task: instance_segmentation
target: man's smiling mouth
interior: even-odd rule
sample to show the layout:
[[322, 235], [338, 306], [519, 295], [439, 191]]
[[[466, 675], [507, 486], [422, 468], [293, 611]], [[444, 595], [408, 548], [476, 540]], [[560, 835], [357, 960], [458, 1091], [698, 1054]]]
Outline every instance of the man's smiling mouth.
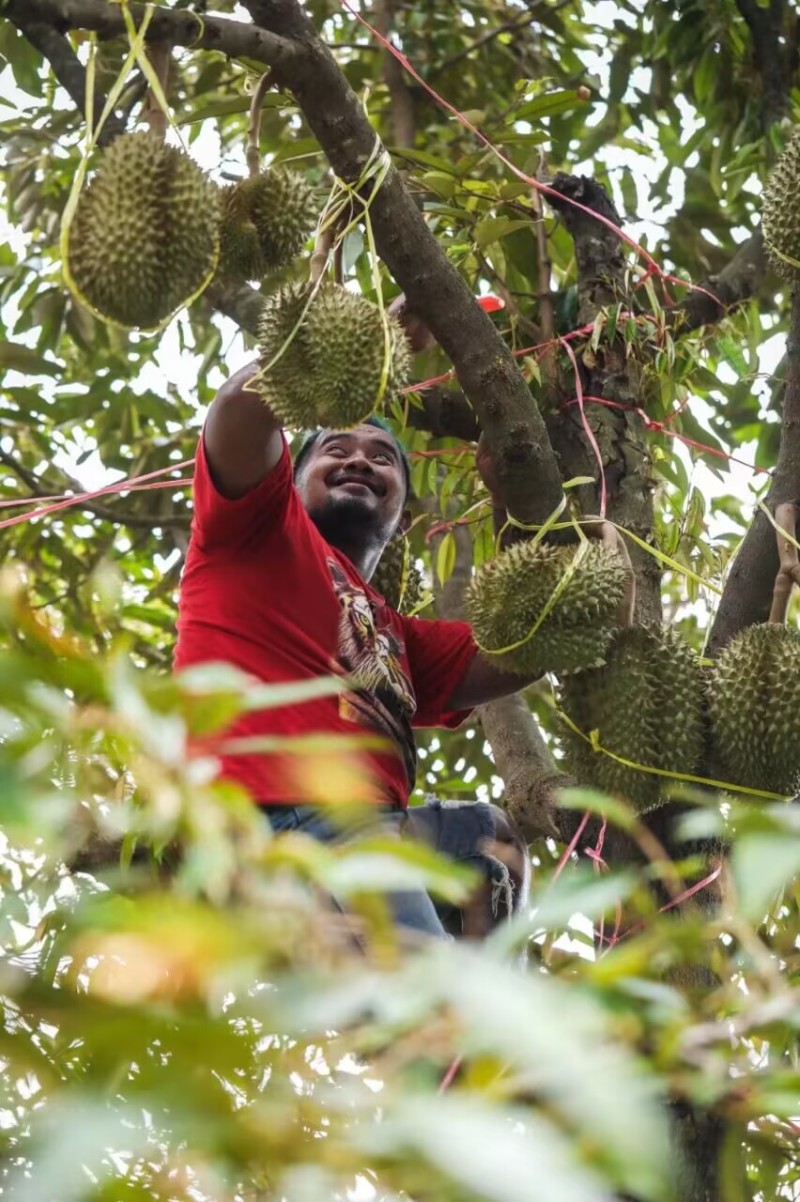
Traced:
[[341, 488], [354, 488], [367, 490], [377, 496], [380, 495], [377, 482], [370, 480], [366, 478], [353, 475], [346, 475], [338, 478], [331, 483], [330, 487]]

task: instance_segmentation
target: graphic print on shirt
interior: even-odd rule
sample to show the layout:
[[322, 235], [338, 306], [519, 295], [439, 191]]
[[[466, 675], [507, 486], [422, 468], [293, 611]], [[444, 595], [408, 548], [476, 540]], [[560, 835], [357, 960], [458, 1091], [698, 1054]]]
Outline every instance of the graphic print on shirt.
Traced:
[[410, 720], [417, 706], [412, 686], [400, 662], [404, 649], [398, 634], [388, 625], [377, 627], [374, 612], [366, 593], [351, 583], [338, 563], [330, 557], [327, 561], [335, 593], [341, 608], [338, 636], [338, 661], [343, 671], [356, 680], [361, 687], [356, 691], [344, 694], [340, 697], [340, 715], [350, 722], [379, 731], [394, 742], [404, 762], [410, 789], [413, 785], [416, 772], [416, 750]]

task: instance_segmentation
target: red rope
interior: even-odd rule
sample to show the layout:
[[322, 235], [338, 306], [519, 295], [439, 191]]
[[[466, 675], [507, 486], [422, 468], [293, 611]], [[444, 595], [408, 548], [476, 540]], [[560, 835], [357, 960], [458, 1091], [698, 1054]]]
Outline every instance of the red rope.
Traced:
[[[80, 504], [98, 497], [134, 490], [136, 485], [153, 480], [157, 477], [192, 466], [195, 461], [192, 459], [132, 478], [127, 478], [114, 484], [95, 490], [82, 493], [37, 508], [30, 512], [5, 519], [0, 522], [0, 529], [6, 528]], [[145, 487], [180, 487], [192, 482], [190, 478], [164, 482], [160, 485], [149, 484]]]
[[607, 489], [602, 455], [595, 436], [586, 416], [580, 371], [574, 351], [566, 340], [559, 339], [573, 366], [576, 392], [576, 402], [580, 410], [581, 420], [585, 434], [594, 454], [598, 464], [600, 485], [600, 518], [605, 519], [607, 507]]
[[556, 190], [522, 171], [479, 129], [459, 110], [439, 94], [417, 71], [405, 55], [394, 46], [392, 42], [367, 21], [349, 0], [341, 0], [342, 4], [404, 68], [438, 105], [455, 117], [460, 124], [466, 128], [501, 162], [518, 178], [543, 195], [557, 198], [562, 204], [566, 202], [608, 228], [624, 243], [630, 247], [647, 264], [648, 270], [640, 283], [645, 282], [653, 274], [662, 281], [669, 281], [702, 293], [714, 301], [720, 308], [724, 308], [721, 301], [706, 289], [665, 273], [649, 252], [617, 226], [614, 222], [575, 200], [564, 196]]
[[[690, 447], [722, 459], [742, 465], [755, 473], [771, 474], [771, 469], [760, 467], [743, 460], [721, 449], [704, 444], [681, 433], [667, 428], [667, 424], [677, 419], [686, 406], [686, 400], [662, 422], [649, 417], [644, 410], [637, 406], [625, 404], [589, 394], [584, 394], [582, 400], [618, 409], [638, 413], [649, 430], [678, 440]], [[575, 401], [566, 402], [567, 406], [578, 403]]]

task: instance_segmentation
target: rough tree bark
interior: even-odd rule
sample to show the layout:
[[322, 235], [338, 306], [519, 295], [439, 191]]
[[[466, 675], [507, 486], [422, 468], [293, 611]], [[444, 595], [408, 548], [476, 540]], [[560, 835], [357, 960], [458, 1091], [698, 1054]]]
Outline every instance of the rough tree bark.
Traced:
[[[628, 408], [586, 403], [583, 418], [576, 402], [574, 383], [548, 419], [548, 430], [566, 475], [594, 477], [595, 484], [578, 489], [583, 513], [598, 513], [600, 505], [600, 469], [604, 475], [607, 492], [607, 517], [648, 543], [652, 539], [655, 521], [650, 463], [642, 417], [628, 410], [641, 405], [640, 374], [634, 356], [627, 356], [620, 338], [611, 343], [602, 339], [595, 354], [578, 354], [584, 393]], [[606, 226], [567, 202], [570, 198], [621, 226], [621, 221], [605, 190], [591, 179], [559, 174], [551, 186], [566, 199], [563, 204], [551, 195], [548, 202], [560, 215], [572, 237], [577, 260], [579, 305], [578, 321], [581, 326], [592, 323], [602, 308], [624, 302], [625, 260], [619, 238]], [[628, 547], [637, 582], [637, 621], [661, 621], [661, 571], [657, 560], [632, 542]], [[603, 461], [601, 469], [584, 430], [584, 419], [592, 429]], [[575, 378], [565, 371], [564, 381]]]
[[[779, 564], [776, 542], [771, 524], [765, 514], [758, 510], [733, 563], [711, 630], [706, 651], [713, 658], [738, 632], [748, 626], [768, 620], [773, 585]], [[780, 445], [777, 463], [765, 503], [772, 512], [779, 503], [800, 500], [800, 292], [793, 296], [787, 348], [787, 379], [784, 393]]]

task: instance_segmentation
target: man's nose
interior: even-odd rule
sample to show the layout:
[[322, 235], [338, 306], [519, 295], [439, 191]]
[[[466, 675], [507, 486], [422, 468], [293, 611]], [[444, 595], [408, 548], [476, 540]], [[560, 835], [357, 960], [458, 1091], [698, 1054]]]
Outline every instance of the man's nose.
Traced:
[[363, 451], [359, 450], [353, 450], [349, 456], [346, 465], [348, 469], [372, 474], [374, 471], [373, 467], [369, 459]]

